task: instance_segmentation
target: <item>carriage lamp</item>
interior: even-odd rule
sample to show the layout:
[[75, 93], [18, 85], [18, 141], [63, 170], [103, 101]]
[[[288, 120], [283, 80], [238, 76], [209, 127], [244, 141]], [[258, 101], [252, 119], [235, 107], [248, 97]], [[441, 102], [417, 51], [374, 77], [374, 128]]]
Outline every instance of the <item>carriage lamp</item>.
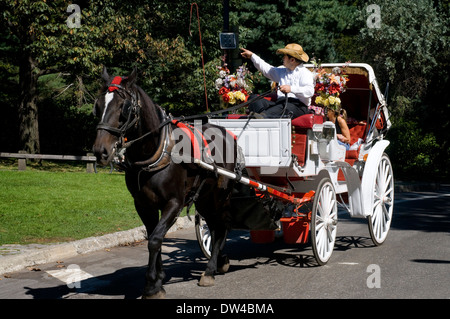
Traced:
[[220, 48], [224, 50], [233, 50], [237, 48], [236, 34], [234, 33], [230, 33], [226, 32], [228, 33], [220, 33], [219, 36], [220, 44]]
[[328, 141], [334, 139], [336, 129], [335, 128], [335, 124], [327, 121], [323, 124], [322, 137]]

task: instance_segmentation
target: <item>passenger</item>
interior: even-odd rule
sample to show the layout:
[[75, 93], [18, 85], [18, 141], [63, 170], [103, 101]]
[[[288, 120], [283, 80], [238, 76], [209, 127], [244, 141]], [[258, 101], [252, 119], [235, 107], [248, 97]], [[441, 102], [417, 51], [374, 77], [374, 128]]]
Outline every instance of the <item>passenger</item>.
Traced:
[[[242, 49], [242, 57], [250, 59], [258, 70], [261, 71], [264, 76], [280, 85], [276, 101], [269, 101], [265, 99], [261, 99], [249, 105], [249, 111], [261, 114], [261, 117], [272, 118], [278, 118], [284, 115], [289, 115], [292, 119], [311, 112], [308, 108], [311, 102], [311, 98], [314, 94], [314, 81], [312, 72], [307, 69], [303, 66], [303, 62], [307, 62], [309, 58], [300, 45], [296, 44], [288, 44], [285, 48], [277, 50], [277, 54], [283, 54], [283, 66], [279, 67], [275, 67], [267, 63], [254, 53], [246, 49]], [[286, 106], [286, 94], [288, 99]]]
[[338, 140], [338, 143], [346, 147], [346, 151], [350, 149], [350, 131], [347, 124], [347, 115], [346, 111], [339, 106], [331, 105], [327, 107], [325, 112], [326, 116], [326, 120], [327, 120], [335, 124], [336, 130], [336, 136]]

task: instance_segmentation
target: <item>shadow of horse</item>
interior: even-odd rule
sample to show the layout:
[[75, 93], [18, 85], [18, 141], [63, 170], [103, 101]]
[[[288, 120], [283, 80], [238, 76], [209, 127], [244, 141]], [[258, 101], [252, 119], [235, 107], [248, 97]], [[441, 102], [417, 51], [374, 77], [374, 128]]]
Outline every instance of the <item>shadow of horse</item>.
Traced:
[[[252, 268], [256, 269], [268, 265], [280, 265], [284, 267], [303, 268], [314, 268], [319, 266], [314, 257], [309, 244], [285, 244], [282, 238], [277, 238], [273, 243], [257, 244], [250, 241], [248, 231], [232, 231], [226, 247], [227, 252], [231, 262], [230, 273]], [[130, 267], [125, 267], [110, 273], [82, 280], [73, 288], [62, 282], [58, 286], [39, 288], [25, 287], [27, 295], [32, 295], [34, 299], [47, 299], [86, 298], [100, 296], [129, 299], [136, 299], [141, 297], [144, 287], [143, 277], [146, 271], [146, 265], [138, 265]], [[196, 240], [175, 238], [166, 238], [162, 252], [166, 272], [165, 284], [169, 286], [173, 284], [191, 281], [196, 282], [200, 277], [208, 260], [201, 252]], [[375, 247], [369, 237], [351, 236], [336, 237], [335, 251], [346, 251], [352, 249]]]

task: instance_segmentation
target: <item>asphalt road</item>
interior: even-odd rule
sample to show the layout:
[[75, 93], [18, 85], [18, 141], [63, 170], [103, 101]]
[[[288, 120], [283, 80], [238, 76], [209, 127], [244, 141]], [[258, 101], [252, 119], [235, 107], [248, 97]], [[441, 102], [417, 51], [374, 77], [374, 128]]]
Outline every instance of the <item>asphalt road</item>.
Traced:
[[[273, 298], [288, 299], [345, 299], [402, 298], [449, 299], [450, 293], [450, 187], [445, 187], [437, 192], [396, 193], [393, 220], [388, 238], [382, 246], [376, 247], [372, 244], [366, 220], [351, 219], [345, 211], [340, 211], [336, 245], [330, 261], [324, 266], [317, 266], [309, 245], [285, 245], [281, 239], [269, 244], [255, 244], [250, 241], [248, 232], [232, 231], [225, 249], [232, 262], [228, 273], [216, 276], [215, 286], [207, 288], [197, 286], [197, 282], [206, 265], [206, 260], [200, 252], [193, 228], [176, 231], [166, 238], [163, 249], [163, 255], [166, 274], [165, 288], [168, 299], [230, 299], [250, 299], [262, 301]], [[147, 260], [146, 241], [131, 245], [113, 248], [30, 268], [0, 277], [0, 299], [135, 299], [141, 297]], [[179, 311], [190, 311], [187, 307]]]

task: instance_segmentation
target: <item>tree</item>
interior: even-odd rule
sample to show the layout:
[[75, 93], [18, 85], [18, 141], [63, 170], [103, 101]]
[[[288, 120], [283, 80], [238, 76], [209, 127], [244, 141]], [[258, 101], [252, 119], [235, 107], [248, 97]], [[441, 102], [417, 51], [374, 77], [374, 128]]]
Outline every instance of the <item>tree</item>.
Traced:
[[355, 1], [321, 1], [317, 0], [301, 1], [272, 0], [243, 2], [233, 15], [233, 22], [240, 25], [240, 41], [250, 49], [269, 61], [275, 64], [281, 60], [275, 56], [275, 51], [289, 43], [299, 43], [310, 56], [315, 56], [325, 62], [344, 62], [347, 58], [337, 49], [342, 47], [342, 41], [349, 36], [357, 33], [358, 29], [355, 24], [358, 11]]
[[[19, 84], [20, 90], [18, 100], [19, 132], [20, 148], [30, 153], [35, 153], [40, 151], [37, 99], [38, 95], [38, 79], [44, 75], [57, 72], [78, 70], [81, 74], [85, 70], [92, 71], [106, 57], [110, 56], [110, 52], [106, 51], [102, 44], [104, 32], [96, 23], [90, 24], [85, 23], [75, 28], [69, 27], [66, 23], [68, 17], [66, 1], [58, 1], [2, 0], [1, 6], [3, 10], [1, 25], [8, 48], [7, 53], [15, 58], [11, 63], [19, 66]], [[98, 16], [91, 11], [85, 11], [83, 18], [87, 19]]]
[[[44, 75], [59, 72], [69, 73], [73, 83], [78, 84], [78, 103], [82, 105], [85, 82], [91, 82], [98, 78], [102, 65], [112, 65], [128, 73], [132, 67], [138, 65], [143, 77], [141, 82], [155, 98], [178, 100], [185, 104], [186, 98], [200, 100], [185, 81], [189, 77], [197, 83], [203, 83], [203, 78], [193, 77], [199, 67], [200, 55], [198, 38], [190, 38], [188, 30], [189, 19], [189, 3], [182, 1], [121, 1], [107, 0], [99, 2], [87, 1], [78, 1], [79, 5], [68, 6], [67, 1], [1, 0], [2, 12], [0, 23], [2, 39], [5, 43], [3, 52], [14, 59], [2, 59], [2, 64], [8, 64], [8, 69], [18, 66], [19, 83], [20, 91], [17, 98], [19, 122], [19, 148], [31, 153], [40, 152], [37, 96], [39, 96], [38, 87], [38, 79]], [[218, 32], [217, 25], [221, 23], [220, 5], [202, 0], [199, 4], [201, 11], [201, 19], [203, 30], [203, 42], [206, 58], [218, 56], [217, 40]], [[194, 31], [194, 36], [199, 34]]]
[[[378, 77], [391, 83], [391, 95], [397, 98], [397, 113], [404, 116], [404, 112], [411, 111], [415, 106], [414, 101], [418, 101], [424, 97], [435, 72], [437, 68], [442, 70], [439, 66], [443, 52], [448, 52], [448, 35], [446, 36], [448, 21], [439, 13], [432, 0], [418, 0], [413, 2], [406, 0], [377, 0], [372, 3], [379, 6], [381, 23], [379, 27], [362, 27], [360, 35], [360, 43], [367, 43], [364, 47], [363, 58], [373, 64]], [[361, 20], [367, 20], [366, 10], [362, 10]]]
[[[379, 6], [381, 22], [379, 27], [374, 28], [367, 26], [361, 29], [359, 40], [363, 45], [363, 58], [374, 67], [379, 83], [390, 82], [390, 107], [394, 128], [390, 136], [393, 140], [393, 145], [388, 149], [393, 154], [398, 166], [406, 174], [412, 172], [424, 172], [430, 177], [443, 179], [448, 178], [450, 161], [449, 134], [450, 120], [449, 113], [450, 109], [449, 78], [449, 28], [449, 1], [418, 0], [413, 2], [405, 0], [379, 0], [367, 2]], [[364, 21], [368, 18], [368, 13], [362, 9], [360, 19]]]

